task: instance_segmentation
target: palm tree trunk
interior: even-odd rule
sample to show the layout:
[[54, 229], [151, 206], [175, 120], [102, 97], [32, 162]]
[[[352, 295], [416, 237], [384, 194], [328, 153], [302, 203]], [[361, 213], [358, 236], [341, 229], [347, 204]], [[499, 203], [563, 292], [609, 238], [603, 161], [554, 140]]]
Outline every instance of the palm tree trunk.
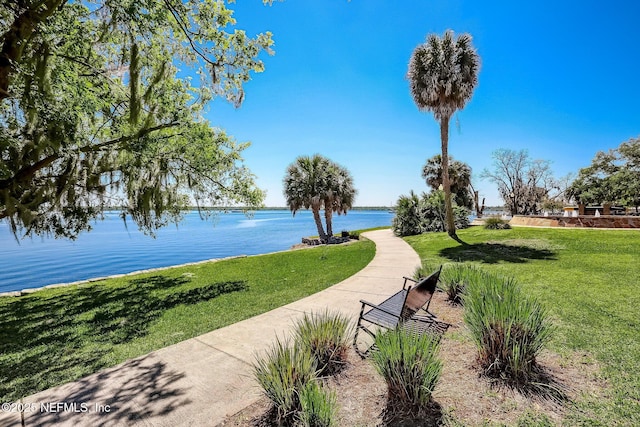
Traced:
[[442, 154], [441, 164], [442, 170], [442, 179], [443, 189], [445, 196], [446, 228], [449, 236], [458, 241], [456, 232], [453, 214], [449, 174], [448, 138], [449, 132], [449, 124], [450, 116], [441, 117], [440, 125]]
[[332, 224], [332, 211], [331, 209], [327, 209], [325, 205], [325, 219], [327, 231], [327, 235], [330, 239], [333, 235]]
[[323, 243], [327, 241], [327, 235], [324, 230], [319, 212], [319, 208], [312, 208], [314, 220], [316, 224], [318, 232], [320, 239]]

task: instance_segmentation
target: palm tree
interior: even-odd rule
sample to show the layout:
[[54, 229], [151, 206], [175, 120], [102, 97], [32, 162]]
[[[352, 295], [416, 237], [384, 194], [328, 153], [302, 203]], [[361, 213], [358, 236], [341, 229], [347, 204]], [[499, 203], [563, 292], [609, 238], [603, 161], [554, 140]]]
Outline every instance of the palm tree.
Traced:
[[311, 208], [320, 239], [323, 241], [327, 241], [327, 235], [324, 230], [320, 216], [320, 210], [324, 204], [324, 200], [323, 196], [327, 185], [327, 171], [329, 164], [329, 160], [317, 154], [311, 157], [307, 156], [301, 156], [297, 158], [295, 162], [289, 165], [287, 169], [287, 173], [284, 179], [284, 194], [289, 208], [294, 215], [299, 210], [303, 208], [307, 209]]
[[[449, 175], [450, 189], [453, 199], [457, 205], [469, 209], [473, 209], [473, 195], [471, 179], [471, 169], [469, 165], [463, 162], [455, 160], [449, 155]], [[426, 160], [422, 170], [422, 176], [428, 186], [435, 190], [439, 189], [442, 184], [442, 164], [441, 155], [438, 154]]]
[[[321, 242], [327, 242], [333, 233], [332, 226], [332, 216], [334, 212], [339, 214], [346, 213], [352, 206], [356, 192], [353, 186], [353, 180], [347, 169], [336, 163], [320, 155], [316, 154], [312, 156], [301, 156], [288, 166], [284, 181], [284, 194], [289, 208], [294, 215], [301, 208], [311, 209]], [[320, 211], [324, 207], [327, 232], [325, 232], [320, 215]]]
[[340, 165], [332, 162], [331, 168], [328, 173], [329, 179], [328, 183], [329, 185], [324, 197], [325, 219], [328, 236], [333, 236], [332, 221], [332, 216], [334, 212], [340, 215], [345, 214], [352, 208], [357, 192], [353, 185], [353, 180], [348, 170]]
[[412, 97], [420, 110], [433, 112], [434, 117], [440, 124], [442, 155], [442, 180], [445, 199], [447, 230], [450, 236], [457, 239], [453, 215], [449, 175], [448, 135], [450, 118], [458, 110], [462, 109], [470, 98], [477, 83], [477, 79], [480, 63], [479, 57], [471, 42], [473, 38], [468, 34], [462, 34], [455, 38], [452, 30], [447, 30], [441, 38], [434, 34], [428, 35], [426, 42], [416, 47], [411, 56], [407, 73]]

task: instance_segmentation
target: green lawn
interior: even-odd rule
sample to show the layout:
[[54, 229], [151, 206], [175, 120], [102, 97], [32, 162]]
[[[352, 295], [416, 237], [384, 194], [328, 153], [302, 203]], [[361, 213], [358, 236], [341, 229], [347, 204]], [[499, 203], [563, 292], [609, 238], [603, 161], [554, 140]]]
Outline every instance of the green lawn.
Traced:
[[25, 296], [0, 298], [0, 401], [11, 401], [47, 388], [77, 379], [120, 362], [265, 312], [319, 291], [352, 275], [364, 267], [374, 256], [375, 246], [371, 241], [364, 240], [350, 245], [329, 246], [187, 266], [145, 274], [36, 292]]
[[451, 239], [444, 233], [434, 233], [405, 238], [423, 258], [431, 264], [454, 261], [473, 262], [491, 270], [515, 277], [525, 290], [539, 299], [550, 310], [558, 330], [551, 344], [551, 350], [569, 358], [576, 352], [590, 354], [602, 368], [600, 374], [609, 384], [603, 400], [582, 399], [570, 408], [567, 420], [569, 425], [640, 425], [640, 232], [627, 230], [614, 231], [590, 229], [552, 229], [518, 228], [507, 230], [487, 230], [477, 227], [459, 231], [459, 237], [467, 244], [461, 245]]

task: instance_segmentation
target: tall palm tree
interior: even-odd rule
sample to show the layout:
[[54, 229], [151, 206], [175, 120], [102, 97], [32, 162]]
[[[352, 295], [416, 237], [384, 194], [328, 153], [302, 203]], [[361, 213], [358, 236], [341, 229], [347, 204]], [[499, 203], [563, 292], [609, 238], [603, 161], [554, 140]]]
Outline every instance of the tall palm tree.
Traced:
[[455, 37], [452, 30], [447, 30], [442, 37], [434, 34], [428, 35], [426, 42], [416, 47], [410, 58], [407, 75], [410, 87], [410, 92], [416, 104], [421, 111], [431, 111], [440, 125], [442, 156], [442, 179], [445, 198], [447, 231], [450, 236], [457, 239], [453, 215], [449, 175], [448, 135], [450, 118], [458, 110], [462, 109], [469, 100], [477, 83], [477, 77], [480, 65], [479, 57], [472, 43], [472, 37], [465, 33]]
[[284, 181], [284, 194], [289, 208], [294, 215], [299, 210], [303, 208], [312, 210], [313, 215], [320, 239], [323, 241], [327, 241], [327, 235], [324, 230], [320, 215], [320, 209], [324, 206], [326, 189], [328, 185], [328, 176], [327, 172], [330, 166], [330, 160], [317, 154], [313, 156], [300, 156], [293, 163], [288, 166]]
[[[340, 165], [320, 155], [310, 156], [301, 156], [288, 166], [284, 181], [284, 194], [289, 208], [294, 215], [300, 208], [312, 209], [314, 219], [321, 241], [327, 242], [333, 234], [332, 225], [332, 216], [334, 212], [340, 214], [346, 213], [352, 206], [356, 192], [353, 186], [353, 180], [348, 170]], [[324, 208], [327, 231], [325, 232], [319, 212]]]

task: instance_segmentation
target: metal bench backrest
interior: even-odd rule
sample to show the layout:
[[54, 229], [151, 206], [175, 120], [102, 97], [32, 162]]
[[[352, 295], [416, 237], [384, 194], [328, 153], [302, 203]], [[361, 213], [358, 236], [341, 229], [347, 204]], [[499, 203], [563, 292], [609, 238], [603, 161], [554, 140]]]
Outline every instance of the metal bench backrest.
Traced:
[[414, 315], [419, 310], [422, 308], [427, 309], [432, 297], [435, 292], [442, 266], [440, 268], [429, 276], [421, 280], [410, 290], [405, 303], [405, 307], [402, 314], [403, 319], [407, 319]]

